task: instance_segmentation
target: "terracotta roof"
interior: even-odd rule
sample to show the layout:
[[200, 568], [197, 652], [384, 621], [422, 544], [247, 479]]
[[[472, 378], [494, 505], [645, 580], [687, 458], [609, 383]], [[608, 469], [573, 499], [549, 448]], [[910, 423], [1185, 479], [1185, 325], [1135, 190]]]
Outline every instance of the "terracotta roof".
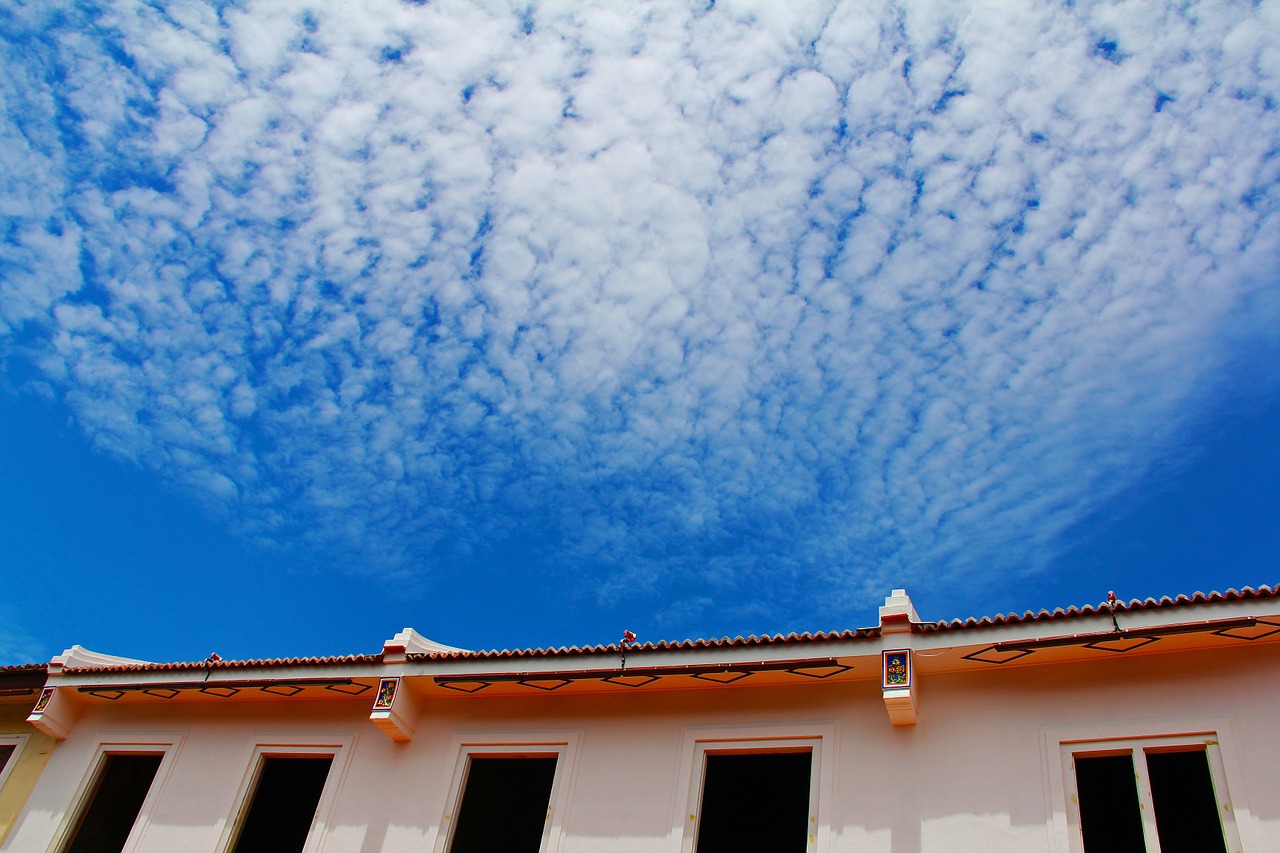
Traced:
[[624, 647], [620, 644], [530, 649], [438, 652], [408, 654], [409, 660], [455, 660], [531, 658], [612, 654], [658, 651], [735, 648], [838, 641], [878, 637], [881, 629], [874, 627], [835, 632], [797, 633], [742, 637], [637, 643]]
[[205, 661], [193, 662], [151, 663], [90, 667], [66, 668], [65, 672], [84, 673], [160, 672], [164, 671], [245, 669], [256, 668], [324, 666], [358, 664], [378, 664], [382, 662], [382, 654], [375, 654], [298, 658]]
[[0, 696], [27, 695], [35, 692], [45, 684], [47, 676], [47, 664], [21, 664], [15, 665], [0, 666]]
[[[797, 633], [701, 640], [662, 641], [631, 645], [626, 648], [626, 652], [702, 649], [716, 649], [826, 642], [873, 638], [881, 635], [879, 626], [834, 632]], [[919, 633], [960, 630], [1111, 614], [1106, 602], [1096, 605], [1004, 614], [976, 618], [945, 620], [913, 624], [912, 630]], [[1257, 588], [1230, 589], [1225, 592], [1195, 593], [1190, 596], [1137, 599], [1116, 603], [1116, 614], [1190, 605], [1280, 597], [1280, 585], [1269, 587], [1264, 585]], [[536, 649], [465, 651], [409, 654], [409, 660], [448, 660], [537, 658], [599, 654], [620, 654], [624, 650], [620, 644]]]
[[[949, 631], [1067, 619], [1110, 614], [1112, 610], [1103, 602], [1096, 605], [1029, 611], [976, 618], [945, 620], [914, 625], [913, 630], [921, 632]], [[1239, 590], [1229, 589], [1225, 592], [1212, 591], [1206, 594], [1198, 591], [1189, 596], [1134, 599], [1127, 602], [1117, 602], [1113, 611], [1117, 614], [1194, 605], [1276, 598], [1280, 598], [1280, 584], [1273, 586], [1245, 587]]]
[[[852, 630], [796, 633], [637, 643], [624, 647], [618, 643], [549, 648], [411, 653], [406, 656], [408, 660], [429, 661], [476, 660], [505, 660], [527, 658], [548, 658], [663, 651], [708, 650], [824, 643], [875, 638], [882, 634], [879, 626]], [[343, 656], [134, 664], [75, 668], [67, 668], [66, 672], [87, 673], [116, 673], [214, 670], [378, 664], [383, 661], [381, 653]], [[1102, 604], [1005, 614], [912, 624], [912, 632], [921, 633], [965, 630], [1087, 617], [1111, 614], [1107, 604]], [[1280, 598], [1279, 585], [1251, 587], [1171, 597], [1136, 599], [1116, 603], [1114, 612], [1118, 614], [1205, 604]], [[15, 667], [0, 667], [0, 671], [44, 668], [46, 664], [28, 664]]]
[[43, 663], [28, 663], [30, 664], [6, 665], [0, 666], [0, 675], [4, 675], [42, 671], [47, 671], [47, 664]]

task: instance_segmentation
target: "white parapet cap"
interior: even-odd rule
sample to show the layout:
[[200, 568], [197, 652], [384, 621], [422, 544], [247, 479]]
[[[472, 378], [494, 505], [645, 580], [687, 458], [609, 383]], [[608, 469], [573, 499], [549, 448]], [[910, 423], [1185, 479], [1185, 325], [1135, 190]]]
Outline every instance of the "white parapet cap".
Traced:
[[60, 673], [63, 669], [147, 665], [152, 662], [147, 661], [100, 653], [89, 650], [79, 645], [74, 645], [53, 658], [49, 661], [48, 669], [50, 674]]
[[403, 663], [409, 654], [433, 654], [462, 652], [467, 650], [438, 643], [420, 634], [411, 628], [406, 627], [392, 638], [384, 642], [383, 649], [383, 660], [387, 663]]
[[891, 594], [885, 600], [885, 604], [879, 608], [879, 617], [881, 629], [885, 629], [887, 624], [894, 624], [901, 626], [901, 630], [909, 630], [912, 623], [917, 623], [921, 621], [908, 594], [905, 589], [894, 589]]

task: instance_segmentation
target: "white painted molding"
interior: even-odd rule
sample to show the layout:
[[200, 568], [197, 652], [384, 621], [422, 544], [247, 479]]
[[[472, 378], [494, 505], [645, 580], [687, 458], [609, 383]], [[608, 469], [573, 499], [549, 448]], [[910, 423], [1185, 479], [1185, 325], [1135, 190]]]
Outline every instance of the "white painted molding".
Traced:
[[881, 630], [886, 633], [901, 632], [910, 632], [912, 623], [917, 623], [921, 621], [907, 592], [903, 589], [893, 589], [892, 594], [885, 599], [885, 604], [879, 608], [879, 617]]
[[105, 654], [91, 651], [79, 645], [73, 645], [61, 654], [56, 656], [49, 662], [48, 668], [50, 676], [69, 668], [82, 668], [112, 666], [144, 665], [151, 662]]
[[456, 647], [444, 645], [428, 639], [411, 628], [407, 627], [392, 638], [384, 642], [383, 651], [384, 663], [404, 663], [408, 654], [427, 654], [466, 651]]

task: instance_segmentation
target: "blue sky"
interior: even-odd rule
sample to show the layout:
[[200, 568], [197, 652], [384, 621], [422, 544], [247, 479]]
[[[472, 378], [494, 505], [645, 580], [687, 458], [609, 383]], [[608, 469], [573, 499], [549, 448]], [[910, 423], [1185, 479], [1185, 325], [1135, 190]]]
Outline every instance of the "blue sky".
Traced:
[[370, 651], [405, 624], [455, 646], [486, 647], [610, 642], [627, 626], [647, 639], [848, 627], [870, 623], [889, 588], [905, 585], [930, 619], [1055, 605], [1278, 582], [1280, 278], [1280, 12], [1268, 5], [877, 3], [562, 4], [345, 2], [21, 4], [0, 5], [0, 218], [0, 568], [11, 594], [0, 602], [0, 661], [41, 660], [71, 644], [151, 659]]

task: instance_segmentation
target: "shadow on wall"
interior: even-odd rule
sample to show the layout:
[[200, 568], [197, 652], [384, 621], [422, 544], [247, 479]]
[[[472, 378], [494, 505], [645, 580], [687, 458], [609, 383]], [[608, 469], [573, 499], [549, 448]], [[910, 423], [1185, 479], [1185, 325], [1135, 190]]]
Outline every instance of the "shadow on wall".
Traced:
[[919, 817], [917, 791], [913, 788], [903, 788], [891, 825], [890, 849], [891, 853], [921, 853], [922, 846], [921, 821]]
[[358, 853], [380, 853], [384, 848], [389, 825], [386, 815], [379, 815], [372, 818], [367, 825], [363, 842]]

